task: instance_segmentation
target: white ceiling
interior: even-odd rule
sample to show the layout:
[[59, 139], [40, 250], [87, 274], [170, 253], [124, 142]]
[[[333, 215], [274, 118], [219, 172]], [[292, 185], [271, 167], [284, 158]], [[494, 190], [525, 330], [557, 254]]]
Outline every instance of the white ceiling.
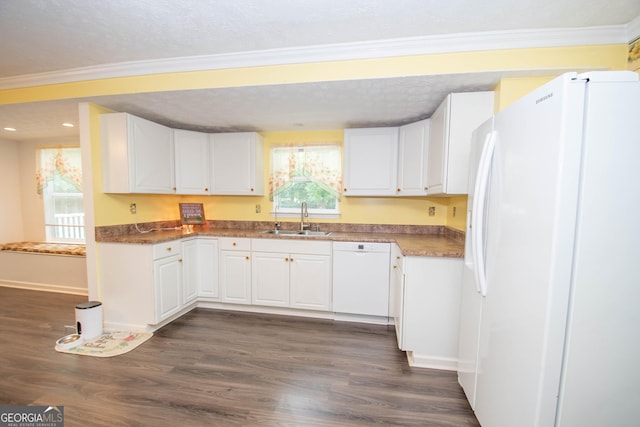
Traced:
[[[131, 74], [150, 63], [177, 70], [198, 61], [251, 57], [255, 63], [274, 54], [289, 61], [297, 54], [312, 52], [346, 52], [350, 56], [384, 55], [383, 42], [392, 42], [392, 46], [411, 46], [421, 52], [434, 49], [440, 40], [465, 40], [488, 34], [495, 40], [520, 37], [520, 42], [529, 47], [535, 42], [526, 38], [554, 30], [604, 29], [609, 40], [630, 41], [636, 31], [640, 8], [639, 0], [454, 0], [230, 0], [226, 1], [176, 0], [0, 0], [0, 88], [19, 87], [23, 82], [72, 81], [90, 72]], [[347, 127], [396, 125], [429, 116], [448, 92], [491, 89], [501, 77], [519, 75], [517, 69], [491, 73], [423, 76], [361, 81], [345, 81], [124, 95], [27, 104], [0, 105], [0, 127], [13, 126], [18, 132], [0, 131], [0, 138], [19, 140], [77, 135], [77, 129], [61, 128], [62, 121], [77, 122], [77, 102], [91, 101], [118, 111], [125, 111], [175, 127], [210, 131], [322, 129], [335, 129]]]

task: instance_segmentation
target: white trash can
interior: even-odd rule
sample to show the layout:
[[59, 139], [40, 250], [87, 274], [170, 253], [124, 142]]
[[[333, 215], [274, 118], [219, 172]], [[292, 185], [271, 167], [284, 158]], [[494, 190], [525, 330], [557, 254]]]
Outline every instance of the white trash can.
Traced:
[[103, 332], [103, 310], [102, 303], [98, 301], [89, 301], [75, 305], [75, 309], [77, 332], [82, 338], [85, 341], [101, 336]]

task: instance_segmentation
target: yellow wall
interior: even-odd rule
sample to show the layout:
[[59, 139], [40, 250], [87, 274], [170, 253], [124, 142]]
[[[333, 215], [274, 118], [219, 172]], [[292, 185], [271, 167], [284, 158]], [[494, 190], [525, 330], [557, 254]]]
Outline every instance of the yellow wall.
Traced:
[[512, 103], [527, 94], [551, 80], [554, 77], [533, 77], [529, 78], [508, 78], [502, 79], [495, 89], [495, 100], [494, 109], [496, 112], [504, 109]]
[[[297, 64], [137, 76], [5, 90], [0, 91], [0, 104], [20, 103], [94, 96], [146, 92], [324, 81], [397, 77], [401, 76], [470, 73], [486, 71], [527, 70], [552, 69], [573, 69], [579, 71], [594, 69], [625, 69], [627, 65], [628, 45], [612, 45], [469, 52], [304, 64]], [[101, 192], [102, 185], [99, 138], [99, 114], [107, 110], [95, 105], [90, 107], [90, 119], [93, 162], [95, 221], [96, 226], [178, 219], [178, 202], [204, 202], [207, 219], [271, 221], [269, 196], [264, 197], [124, 195], [108, 195]], [[340, 222], [357, 223], [414, 224], [445, 224], [464, 230], [466, 198], [355, 198], [343, 197], [340, 207], [342, 215]], [[268, 155], [270, 144], [293, 141], [303, 143], [329, 138], [342, 141], [342, 130], [329, 131], [264, 133], [265, 145], [265, 173], [268, 173]], [[546, 78], [504, 79], [497, 87], [496, 106], [500, 109], [544, 82]], [[137, 203], [138, 214], [134, 216], [129, 211], [129, 203]], [[428, 217], [428, 206], [436, 206], [436, 216]], [[260, 204], [262, 213], [255, 213], [255, 204]], [[452, 207], [456, 207], [456, 216], [453, 216]]]
[[425, 55], [344, 61], [332, 61], [320, 63], [292, 64], [203, 71], [166, 73], [149, 75], [115, 78], [4, 90], [0, 90], [0, 105], [5, 104], [108, 95], [162, 91], [246, 86], [381, 78], [408, 76], [469, 73], [488, 71], [521, 70], [535, 72], [541, 69], [568, 69], [581, 70], [604, 69], [627, 69], [628, 48], [626, 44], [612, 45], [502, 50]]
[[446, 223], [449, 227], [464, 231], [466, 227], [467, 203], [467, 196], [456, 196], [448, 199], [447, 223]]

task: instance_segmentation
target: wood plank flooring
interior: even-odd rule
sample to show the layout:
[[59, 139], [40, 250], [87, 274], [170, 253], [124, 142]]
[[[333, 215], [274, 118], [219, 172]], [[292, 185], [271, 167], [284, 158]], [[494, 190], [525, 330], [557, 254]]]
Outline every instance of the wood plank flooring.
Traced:
[[110, 358], [98, 358], [59, 353], [54, 350], [55, 340], [72, 332], [63, 327], [75, 323], [74, 307], [85, 297], [0, 287], [0, 405], [64, 405], [66, 426], [303, 426], [373, 426], [377, 425], [470, 426], [478, 425], [453, 372], [410, 368], [403, 353], [397, 349], [393, 327], [202, 309], [196, 309], [155, 333], [154, 337], [130, 353]]

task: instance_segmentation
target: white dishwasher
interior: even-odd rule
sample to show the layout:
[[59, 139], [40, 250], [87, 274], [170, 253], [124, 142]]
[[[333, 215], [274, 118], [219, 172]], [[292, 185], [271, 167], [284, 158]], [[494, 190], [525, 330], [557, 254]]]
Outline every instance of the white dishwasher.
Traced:
[[390, 243], [350, 242], [333, 242], [333, 311], [337, 313], [357, 314], [375, 316], [389, 316], [389, 287]]

